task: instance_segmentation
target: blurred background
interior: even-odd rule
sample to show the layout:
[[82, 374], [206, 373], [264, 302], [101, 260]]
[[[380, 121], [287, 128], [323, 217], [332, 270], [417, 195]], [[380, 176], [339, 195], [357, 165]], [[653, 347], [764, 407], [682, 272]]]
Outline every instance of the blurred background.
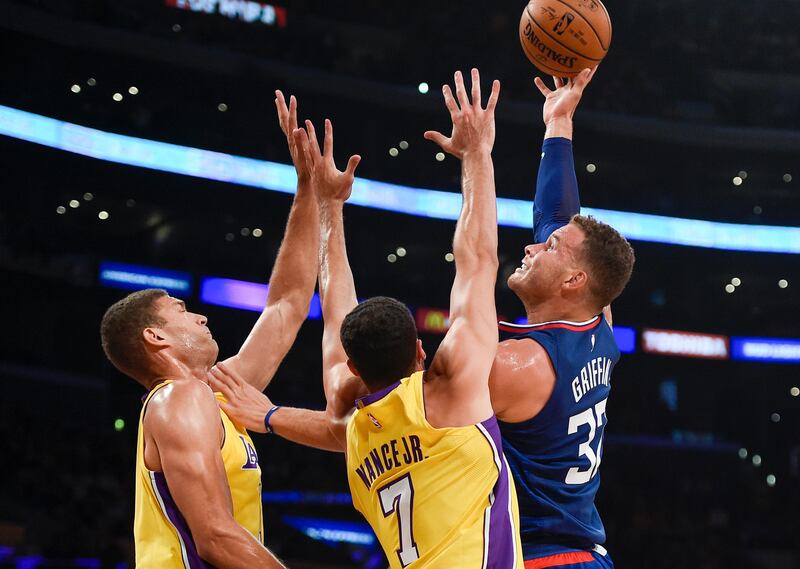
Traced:
[[[135, 287], [162, 286], [207, 316], [224, 358], [235, 353], [258, 315], [295, 186], [273, 103], [275, 88], [299, 96], [300, 118], [334, 120], [338, 162], [361, 153], [359, 204], [345, 208], [350, 257], [360, 297], [387, 294], [404, 300], [416, 315], [427, 352], [433, 355], [446, 327], [454, 208], [426, 190], [459, 191], [459, 163], [422, 138], [424, 130], [449, 128], [439, 89], [456, 70], [479, 66], [486, 87], [492, 77], [503, 81], [494, 154], [498, 196], [515, 200], [501, 216], [498, 310], [510, 322], [525, 315], [504, 281], [523, 256], [543, 129], [534, 69], [520, 50], [517, 29], [523, 2], [286, 2], [276, 5], [246, 0], [0, 0], [0, 150], [3, 184], [0, 214], [0, 273], [6, 329], [0, 351], [2, 466], [0, 470], [0, 568], [131, 568], [132, 562], [133, 472], [141, 388], [107, 364], [99, 344], [99, 321], [106, 307]], [[800, 568], [800, 294], [800, 36], [796, 32], [800, 3], [775, 0], [641, 2], [606, 0], [614, 27], [613, 43], [575, 118], [575, 162], [584, 205], [631, 237], [638, 259], [631, 283], [614, 307], [614, 323], [624, 355], [615, 372], [598, 505], [607, 529], [607, 546], [619, 568]], [[263, 475], [267, 544], [294, 568], [386, 567], [376, 540], [349, 503], [343, 457], [288, 444], [275, 437], [255, 436]], [[319, 305], [312, 304], [308, 320], [267, 392], [277, 403], [322, 408]]]

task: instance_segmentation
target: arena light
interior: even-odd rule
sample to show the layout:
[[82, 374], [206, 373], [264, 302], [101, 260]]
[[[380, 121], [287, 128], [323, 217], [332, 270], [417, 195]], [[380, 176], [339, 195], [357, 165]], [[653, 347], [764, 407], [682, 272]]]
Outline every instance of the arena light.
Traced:
[[[0, 105], [0, 134], [103, 160], [179, 174], [238, 184], [290, 194], [295, 192], [296, 178], [293, 166], [100, 131]], [[743, 251], [800, 254], [800, 227], [736, 224], [582, 207], [582, 214], [591, 215], [613, 226], [629, 239], [668, 244]], [[461, 207], [461, 193], [401, 186], [357, 177], [350, 203], [366, 207], [430, 218], [457, 220]], [[532, 201], [498, 198], [497, 203], [499, 224], [507, 227], [530, 228]]]
[[648, 353], [710, 359], [727, 359], [729, 355], [728, 346], [728, 338], [722, 335], [706, 334], [671, 330], [651, 329], [644, 329], [642, 335], [642, 350]]
[[270, 26], [276, 26], [280, 28], [285, 28], [287, 24], [287, 12], [286, 8], [251, 0], [244, 0], [221, 2], [202, 2], [195, 0], [165, 0], [165, 5], [171, 7], [183, 10], [211, 14], [216, 13], [230, 19], [234, 19], [251, 24], [258, 23]]
[[800, 363], [800, 339], [765, 338], [761, 337], [731, 337], [731, 357], [736, 360], [787, 363]]
[[621, 353], [634, 353], [636, 346], [636, 333], [634, 328], [616, 325], [613, 325], [613, 334], [617, 344]]
[[105, 286], [130, 290], [139, 290], [147, 288], [161, 288], [176, 296], [187, 297], [191, 294], [192, 284], [192, 278], [190, 274], [171, 270], [106, 261], [100, 263], [99, 272], [99, 283]]
[[[259, 283], [218, 277], [202, 277], [200, 287], [200, 298], [202, 302], [208, 304], [257, 312], [262, 312], [266, 304], [268, 293], [268, 284]], [[322, 315], [320, 297], [316, 292], [312, 297], [307, 318], [313, 320], [321, 319]]]
[[342, 543], [347, 543], [364, 546], [373, 546], [376, 542], [375, 536], [368, 524], [361, 522], [351, 522], [335, 520], [294, 516], [282, 516], [282, 521], [297, 529], [312, 539], [333, 544]]

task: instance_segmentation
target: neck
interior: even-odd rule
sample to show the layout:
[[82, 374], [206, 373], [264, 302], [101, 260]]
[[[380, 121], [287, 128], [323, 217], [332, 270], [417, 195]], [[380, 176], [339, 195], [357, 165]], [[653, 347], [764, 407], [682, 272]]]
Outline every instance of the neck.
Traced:
[[191, 362], [184, 362], [172, 356], [167, 355], [159, 358], [159, 361], [153, 366], [153, 370], [146, 384], [147, 390], [151, 389], [164, 380], [189, 379], [195, 379], [208, 384], [208, 373], [211, 366], [205, 363]]
[[526, 304], [525, 306], [528, 323], [533, 324], [554, 321], [564, 320], [574, 322], [582, 322], [590, 320], [600, 313], [592, 308], [573, 303], [566, 303], [561, 299], [555, 299], [532, 304]]

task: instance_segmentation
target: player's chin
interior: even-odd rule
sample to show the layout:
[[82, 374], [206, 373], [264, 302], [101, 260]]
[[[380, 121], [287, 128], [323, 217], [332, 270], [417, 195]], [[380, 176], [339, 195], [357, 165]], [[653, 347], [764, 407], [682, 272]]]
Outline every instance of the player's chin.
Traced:
[[512, 291], [516, 291], [521, 285], [523, 278], [523, 274], [517, 269], [508, 276], [507, 281], [507, 285]]

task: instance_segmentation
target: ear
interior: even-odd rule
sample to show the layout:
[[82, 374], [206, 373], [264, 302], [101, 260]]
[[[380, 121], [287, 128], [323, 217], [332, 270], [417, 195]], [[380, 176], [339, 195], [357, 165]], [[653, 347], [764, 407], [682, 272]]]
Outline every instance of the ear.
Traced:
[[424, 369], [424, 364], [427, 356], [423, 348], [421, 339], [417, 339], [416, 344], [416, 357], [418, 364], [418, 371]]
[[146, 346], [158, 348], [168, 345], [168, 341], [163, 333], [162, 329], [148, 327], [143, 330], [142, 335]]
[[563, 284], [564, 288], [575, 291], [579, 290], [584, 287], [588, 284], [588, 276], [586, 272], [582, 270], [576, 270]]
[[353, 375], [360, 378], [361, 377], [358, 371], [353, 364], [349, 358], [346, 363], [349, 369]]

